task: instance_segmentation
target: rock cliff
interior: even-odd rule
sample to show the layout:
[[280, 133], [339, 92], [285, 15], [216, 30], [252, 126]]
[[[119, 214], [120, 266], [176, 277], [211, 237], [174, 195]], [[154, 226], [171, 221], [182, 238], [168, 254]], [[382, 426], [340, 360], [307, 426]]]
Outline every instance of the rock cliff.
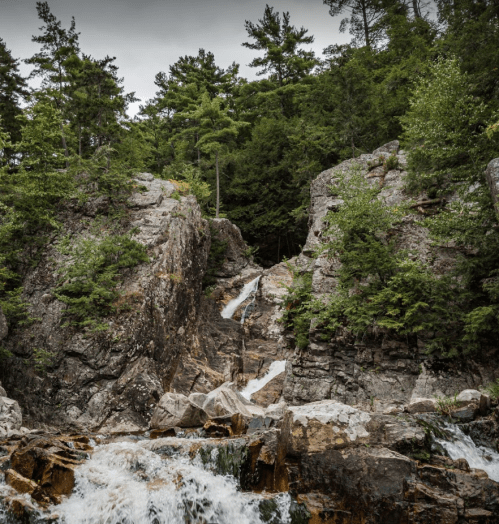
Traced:
[[[479, 357], [460, 360], [427, 356], [425, 334], [415, 337], [396, 337], [380, 330], [367, 336], [362, 340], [357, 340], [346, 331], [326, 340], [321, 331], [311, 326], [309, 346], [304, 350], [296, 350], [292, 360], [292, 372], [288, 374], [285, 386], [285, 398], [289, 403], [298, 404], [333, 398], [349, 404], [382, 411], [407, 402], [411, 399], [450, 395], [465, 389], [473, 389], [489, 383], [499, 376], [496, 356], [498, 348], [494, 347]], [[391, 205], [410, 201], [404, 189], [407, 161], [404, 152], [399, 150], [399, 143], [395, 140], [373, 152], [345, 162], [320, 174], [311, 184], [311, 200], [308, 237], [302, 253], [296, 262], [302, 270], [312, 272], [312, 293], [316, 298], [335, 292], [338, 261], [324, 254], [316, 258], [312, 256], [326, 230], [324, 219], [327, 213], [338, 208], [342, 202], [329, 188], [336, 186], [340, 174], [348, 177], [353, 167], [359, 169], [368, 183], [382, 187], [379, 197]], [[421, 225], [419, 218], [440, 203], [422, 193], [415, 200], [421, 214], [410, 213], [406, 215], [393, 234], [398, 248], [409, 250], [421, 261], [428, 264], [435, 275], [443, 275], [454, 265], [459, 251], [454, 245], [435, 245], [429, 237], [427, 229]], [[385, 172], [382, 166], [373, 168], [382, 158], [395, 154], [397, 168]], [[492, 161], [488, 170], [488, 177], [492, 188], [497, 169]], [[450, 194], [446, 198], [450, 201], [457, 196]]]

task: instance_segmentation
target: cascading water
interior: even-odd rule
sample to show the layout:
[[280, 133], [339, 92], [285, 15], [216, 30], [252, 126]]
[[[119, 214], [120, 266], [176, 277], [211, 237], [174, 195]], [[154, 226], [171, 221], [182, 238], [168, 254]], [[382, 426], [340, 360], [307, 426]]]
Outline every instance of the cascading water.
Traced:
[[446, 451], [451, 459], [456, 460], [462, 458], [466, 459], [470, 467], [483, 470], [488, 474], [490, 479], [499, 482], [499, 454], [488, 448], [481, 446], [476, 446], [471, 437], [463, 433], [459, 427], [453, 424], [447, 424], [444, 429], [453, 438], [450, 440], [446, 440], [439, 438], [435, 439]]
[[[216, 475], [209, 462], [203, 461], [198, 454], [193, 459], [188, 451], [175, 451], [175, 445], [181, 439], [162, 439], [158, 442], [149, 440], [118, 442], [97, 446], [89, 460], [77, 468], [75, 478], [75, 488], [73, 494], [59, 505], [52, 507], [50, 516], [41, 515], [37, 522], [48, 521], [59, 524], [263, 524], [291, 524], [291, 497], [287, 494], [280, 494], [272, 498], [269, 511], [269, 497], [240, 491], [237, 479], [229, 475]], [[215, 463], [217, 449], [211, 451]], [[266, 507], [266, 511], [262, 511], [262, 504]], [[0, 523], [2, 513], [0, 505]]]
[[270, 366], [268, 371], [263, 377], [254, 379], [249, 381], [245, 388], [239, 393], [250, 401], [252, 395], [261, 389], [275, 377], [284, 372], [286, 365], [286, 361], [286, 360], [273, 362]]
[[[239, 296], [229, 302], [221, 312], [221, 316], [226, 319], [231, 319], [239, 306], [249, 298], [252, 294], [255, 295], [258, 289], [258, 284], [261, 276], [259, 276], [244, 286]], [[244, 316], [246, 312], [246, 308], [242, 318], [242, 322], [244, 322]]]

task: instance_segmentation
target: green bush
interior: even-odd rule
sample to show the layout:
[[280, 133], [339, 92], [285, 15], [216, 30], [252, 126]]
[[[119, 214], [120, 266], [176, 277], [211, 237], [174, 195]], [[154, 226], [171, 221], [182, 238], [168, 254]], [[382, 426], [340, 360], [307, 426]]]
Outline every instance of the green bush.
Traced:
[[94, 239], [82, 238], [72, 246], [69, 238], [64, 239], [59, 248], [60, 252], [70, 257], [65, 266], [60, 270], [61, 278], [57, 287], [54, 291], [54, 295], [68, 306], [65, 313], [68, 318], [68, 324], [83, 327], [89, 326], [94, 330], [102, 330], [107, 328], [106, 324], [102, 323], [101, 319], [117, 310], [114, 303], [120, 296], [117, 287], [121, 279], [121, 270], [133, 267], [141, 263], [149, 262], [145, 247], [131, 238], [130, 234], [105, 236], [101, 239]]
[[309, 335], [311, 318], [310, 315], [310, 305], [312, 298], [312, 272], [303, 272], [289, 263], [286, 264], [293, 276], [293, 280], [291, 286], [286, 286], [287, 292], [280, 307], [284, 310], [281, 319], [287, 329], [293, 330], [296, 340], [296, 346], [301, 349], [307, 348], [309, 342]]

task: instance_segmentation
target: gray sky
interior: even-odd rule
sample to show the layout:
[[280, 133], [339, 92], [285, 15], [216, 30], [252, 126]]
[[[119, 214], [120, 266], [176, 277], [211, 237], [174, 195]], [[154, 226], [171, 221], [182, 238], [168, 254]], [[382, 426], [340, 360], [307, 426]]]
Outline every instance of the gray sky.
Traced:
[[[114, 56], [127, 91], [135, 91], [137, 96], [144, 101], [155, 95], [154, 75], [160, 71], [166, 71], [182, 55], [196, 55], [200, 47], [214, 53], [218, 65], [225, 68], [234, 61], [241, 65], [240, 74], [247, 78], [255, 78], [255, 71], [247, 66], [256, 53], [241, 46], [241, 42], [248, 41], [244, 25], [245, 19], [255, 22], [262, 17], [267, 2], [279, 12], [290, 11], [291, 23], [298, 27], [303, 26], [316, 38], [312, 48], [319, 56], [329, 44], [349, 42], [351, 35], [338, 33], [340, 19], [329, 17], [327, 6], [323, 5], [322, 0], [105, 0], [49, 0], [50, 9], [65, 27], [69, 26], [71, 16], [75, 16], [82, 51], [96, 58], [102, 58], [106, 55]], [[42, 24], [36, 13], [36, 0], [0, 0], [0, 34], [16, 58], [26, 58], [38, 51], [38, 46], [31, 42], [31, 36], [39, 33], [38, 29]], [[130, 114], [136, 113], [139, 103], [130, 108]], [[30, 71], [25, 64], [22, 68], [24, 75]]]

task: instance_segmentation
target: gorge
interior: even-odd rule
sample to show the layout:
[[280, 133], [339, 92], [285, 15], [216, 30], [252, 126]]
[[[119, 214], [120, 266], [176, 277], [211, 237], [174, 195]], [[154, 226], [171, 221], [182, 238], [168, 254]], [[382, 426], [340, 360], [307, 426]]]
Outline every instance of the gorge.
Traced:
[[[0, 522], [80, 524], [261, 524], [347, 524], [450, 523], [491, 524], [499, 522], [499, 409], [484, 387], [499, 378], [496, 344], [490, 344], [480, 353], [453, 358], [427, 350], [432, 337], [425, 330], [409, 337], [378, 327], [357, 338], [345, 325], [331, 333], [313, 319], [308, 321], [306, 346], [297, 343], [297, 334], [282, 318], [290, 292], [304, 274], [311, 278], [310, 295], [319, 300], [339, 293], [338, 259], [316, 249], [329, 236], [328, 215], [344, 205], [334, 187], [356, 175], [379, 190], [378, 200], [404, 209], [404, 215], [389, 233], [398, 252], [409, 252], [428, 265], [436, 278], [449, 272], [461, 251], [456, 245], [435, 243], [419, 219], [418, 207], [426, 211], [442, 204], [424, 193], [417, 195], [415, 209], [405, 187], [407, 159], [397, 140], [323, 172], [312, 182], [308, 238], [299, 257], [265, 268], [254, 263], [238, 228], [227, 219], [204, 220], [194, 195], [179, 193], [174, 181], [164, 181], [144, 172], [135, 178], [141, 189], [128, 199], [128, 216], [117, 233], [104, 219], [97, 226], [111, 236], [128, 231], [147, 251], [148, 261], [124, 270], [116, 312], [106, 317], [107, 329], [98, 331], [64, 322], [66, 306], [55, 297], [59, 272], [72, 256], [59, 248], [64, 239], [72, 244], [94, 235], [96, 220], [109, 212], [110, 200], [103, 198], [68, 202], [60, 212], [63, 228], [41, 252], [39, 262], [23, 276], [23, 292], [33, 323], [11, 329], [0, 314], [1, 345], [12, 355], [7, 374], [2, 366], [0, 394]], [[224, 243], [223, 263], [216, 268], [214, 285], [202, 288], [214, 237]], [[35, 347], [51, 357], [41, 366], [26, 365]], [[497, 161], [491, 162], [487, 176], [492, 189], [499, 179]], [[390, 170], [383, 166], [387, 158], [395, 158]], [[446, 195], [449, 202], [459, 198], [457, 194]]]

